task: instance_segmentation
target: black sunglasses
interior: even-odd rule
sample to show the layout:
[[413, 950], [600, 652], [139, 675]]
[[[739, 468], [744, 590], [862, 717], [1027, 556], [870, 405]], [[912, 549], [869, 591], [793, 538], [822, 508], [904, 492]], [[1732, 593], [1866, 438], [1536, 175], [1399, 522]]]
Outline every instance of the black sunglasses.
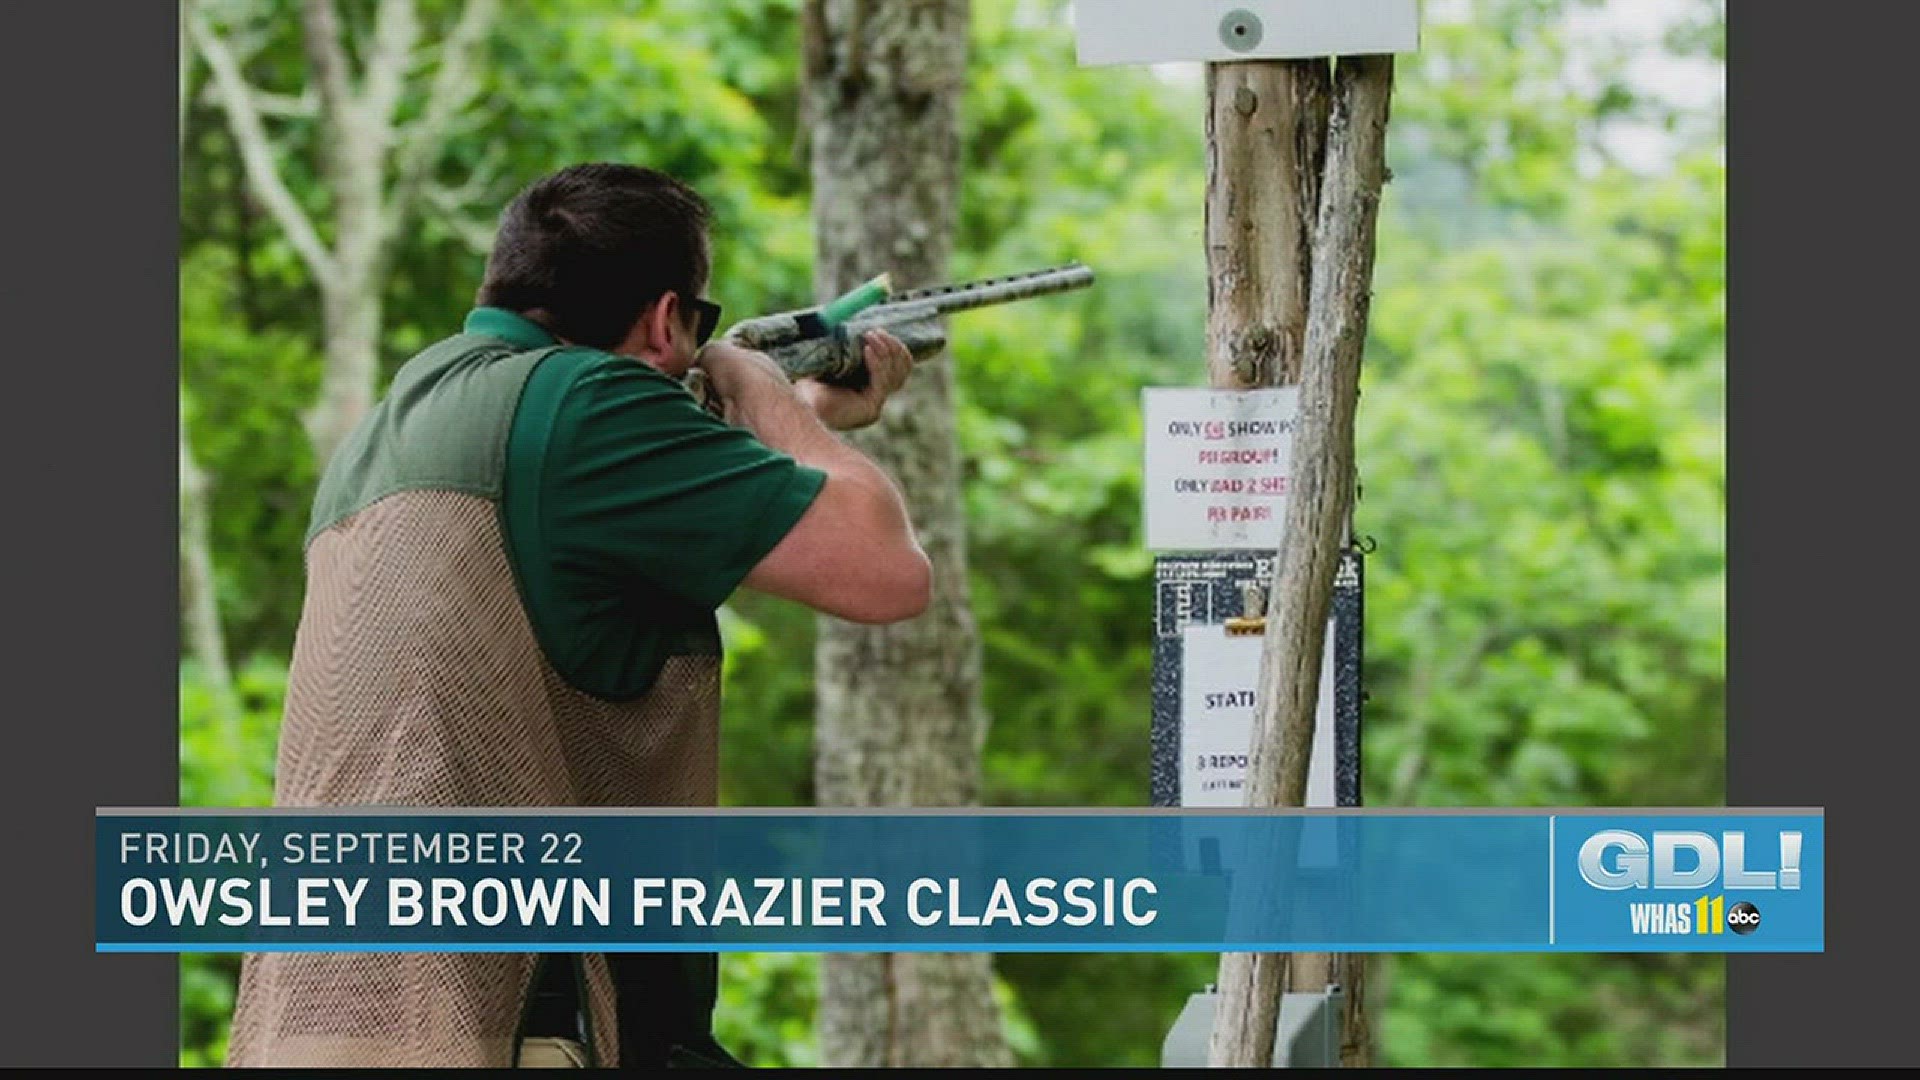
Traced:
[[704, 346], [710, 339], [718, 327], [723, 307], [709, 300], [698, 298], [689, 298], [688, 303], [696, 315], [696, 347]]

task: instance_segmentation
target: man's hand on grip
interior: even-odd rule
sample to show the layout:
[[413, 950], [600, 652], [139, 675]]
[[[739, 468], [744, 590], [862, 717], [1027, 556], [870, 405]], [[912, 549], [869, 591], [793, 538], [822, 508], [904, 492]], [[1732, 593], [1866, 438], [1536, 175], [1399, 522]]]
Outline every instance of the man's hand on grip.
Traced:
[[906, 345], [887, 331], [873, 330], [862, 335], [862, 348], [868, 375], [867, 385], [859, 389], [833, 386], [815, 379], [801, 379], [794, 384], [796, 392], [825, 426], [837, 431], [846, 431], [868, 426], [878, 419], [887, 399], [905, 384], [913, 366], [912, 356]]

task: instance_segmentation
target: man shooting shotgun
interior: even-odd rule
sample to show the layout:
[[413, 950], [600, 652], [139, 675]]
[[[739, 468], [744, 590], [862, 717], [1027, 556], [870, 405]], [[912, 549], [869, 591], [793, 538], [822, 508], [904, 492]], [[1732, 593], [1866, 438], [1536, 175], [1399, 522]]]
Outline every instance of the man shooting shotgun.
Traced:
[[[716, 799], [721, 641], [714, 612], [742, 584], [854, 622], [885, 623], [914, 617], [930, 603], [930, 570], [893, 481], [834, 432], [871, 424], [911, 373], [912, 349], [880, 320], [873, 295], [816, 314], [784, 342], [745, 333], [709, 344], [720, 309], [704, 296], [709, 277], [708, 204], [683, 184], [652, 169], [582, 164], [531, 184], [505, 209], [475, 306], [461, 330], [415, 355], [323, 469], [306, 537], [306, 593], [290, 667], [275, 776], [277, 806], [547, 807], [712, 806]], [[244, 961], [228, 1056], [231, 1065], [432, 1066], [735, 1064], [710, 1034], [718, 971], [714, 956], [364, 953], [250, 953]], [[817, 324], [841, 382], [859, 359], [853, 387], [803, 374], [797, 381], [758, 348], [800, 347]], [[694, 370], [726, 406], [727, 422], [703, 409], [681, 380]]]

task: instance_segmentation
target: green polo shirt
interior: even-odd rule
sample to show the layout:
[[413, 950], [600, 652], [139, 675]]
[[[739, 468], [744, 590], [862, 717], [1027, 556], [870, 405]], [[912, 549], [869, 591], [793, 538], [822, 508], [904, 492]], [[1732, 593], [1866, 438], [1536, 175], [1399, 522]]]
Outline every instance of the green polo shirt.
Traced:
[[824, 485], [825, 476], [705, 412], [681, 384], [640, 361], [585, 347], [563, 347], [541, 327], [511, 311], [481, 307], [467, 316], [465, 334], [501, 340], [519, 351], [553, 349], [530, 372], [514, 410], [505, 452], [499, 508], [508, 551], [536, 637], [558, 673], [576, 688], [607, 700], [629, 700], [647, 690], [669, 656], [718, 652], [717, 608], [796, 523]]

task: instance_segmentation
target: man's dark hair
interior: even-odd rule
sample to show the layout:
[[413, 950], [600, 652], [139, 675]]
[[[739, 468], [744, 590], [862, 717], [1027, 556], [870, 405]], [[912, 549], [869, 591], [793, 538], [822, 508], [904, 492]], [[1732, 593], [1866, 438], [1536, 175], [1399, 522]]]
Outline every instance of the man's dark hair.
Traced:
[[477, 303], [522, 312], [543, 309], [549, 330], [570, 341], [607, 350], [623, 340], [642, 311], [670, 291], [691, 299], [708, 283], [709, 257], [706, 233], [711, 214], [708, 204], [688, 186], [658, 170], [622, 164], [584, 164], [567, 167], [525, 188], [504, 210]]

